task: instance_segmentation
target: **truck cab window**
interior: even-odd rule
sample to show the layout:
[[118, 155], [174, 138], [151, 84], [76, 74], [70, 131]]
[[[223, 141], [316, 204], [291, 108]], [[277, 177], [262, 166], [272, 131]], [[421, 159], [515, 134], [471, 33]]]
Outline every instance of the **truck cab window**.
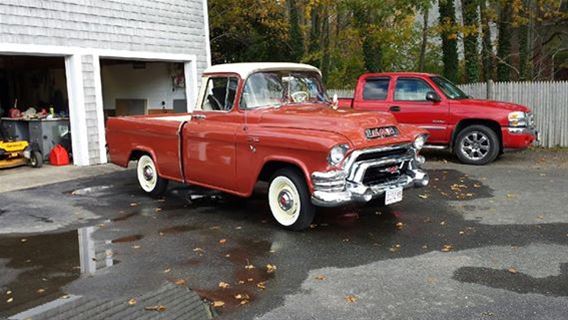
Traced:
[[385, 100], [387, 97], [388, 90], [390, 79], [388, 78], [371, 78], [366, 80], [363, 93], [363, 100]]
[[401, 101], [426, 101], [426, 94], [430, 91], [435, 91], [429, 84], [422, 80], [417, 78], [398, 78], [396, 84], [394, 96], [394, 100]]
[[229, 111], [233, 108], [238, 82], [237, 78], [233, 77], [216, 77], [214, 78], [210, 78], [207, 82], [204, 99], [202, 103], [202, 111]]

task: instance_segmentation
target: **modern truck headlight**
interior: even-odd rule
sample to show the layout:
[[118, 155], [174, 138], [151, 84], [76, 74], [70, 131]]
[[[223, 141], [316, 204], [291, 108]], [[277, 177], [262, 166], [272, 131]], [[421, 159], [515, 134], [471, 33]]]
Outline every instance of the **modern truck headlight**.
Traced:
[[417, 136], [413, 143], [414, 148], [417, 150], [421, 150], [424, 146], [427, 139], [427, 135], [426, 135], [420, 134], [422, 135]]
[[346, 144], [335, 145], [331, 150], [328, 156], [328, 163], [333, 166], [338, 165], [345, 158], [346, 154], [350, 147]]
[[508, 115], [509, 126], [512, 127], [526, 127], [527, 125], [527, 116], [525, 112], [517, 111], [513, 112], [510, 112]]

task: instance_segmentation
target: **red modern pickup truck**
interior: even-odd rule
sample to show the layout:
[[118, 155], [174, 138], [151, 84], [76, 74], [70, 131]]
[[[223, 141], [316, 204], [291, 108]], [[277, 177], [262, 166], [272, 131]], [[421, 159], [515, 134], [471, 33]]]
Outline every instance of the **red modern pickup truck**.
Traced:
[[358, 80], [353, 99], [338, 99], [339, 107], [361, 110], [387, 111], [392, 113], [400, 123], [413, 124], [427, 130], [429, 135], [426, 147], [452, 150], [463, 163], [481, 165], [489, 163], [506, 150], [524, 149], [530, 146], [537, 138], [533, 117], [531, 110], [524, 106], [510, 103], [476, 99], [472, 99], [448, 80], [438, 75], [421, 73], [395, 72], [391, 73], [370, 73], [362, 75]]
[[119, 166], [127, 166], [130, 160], [137, 160], [137, 179], [142, 189], [151, 195], [161, 195], [166, 189], [168, 180], [216, 189], [244, 197], [250, 196], [257, 181], [268, 181], [268, 202], [275, 220], [283, 226], [293, 230], [305, 229], [311, 224], [317, 206], [332, 207], [354, 202], [367, 202], [374, 198], [384, 198], [385, 205], [401, 201], [404, 188], [427, 186], [429, 178], [421, 168], [425, 158], [418, 154], [426, 139], [426, 131], [409, 125], [398, 124], [391, 114], [339, 109], [328, 100], [321, 82], [321, 75], [318, 69], [308, 65], [284, 63], [245, 63], [212, 66], [204, 72], [196, 109], [190, 114], [141, 116], [110, 118], [107, 123], [107, 139], [111, 161]]

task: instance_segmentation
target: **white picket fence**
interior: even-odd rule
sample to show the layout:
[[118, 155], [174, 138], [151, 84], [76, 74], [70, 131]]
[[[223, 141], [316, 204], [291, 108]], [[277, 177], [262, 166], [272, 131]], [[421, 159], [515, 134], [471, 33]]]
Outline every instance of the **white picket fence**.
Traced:
[[[548, 147], [568, 147], [568, 81], [523, 82], [490, 82], [488, 83], [477, 83], [461, 85], [459, 87], [466, 93], [474, 98], [495, 100], [515, 103], [527, 106], [532, 109], [534, 114], [536, 127], [540, 134], [541, 146]], [[353, 95], [353, 90], [343, 89], [332, 89], [327, 91], [330, 97], [336, 94], [341, 98], [351, 98]]]

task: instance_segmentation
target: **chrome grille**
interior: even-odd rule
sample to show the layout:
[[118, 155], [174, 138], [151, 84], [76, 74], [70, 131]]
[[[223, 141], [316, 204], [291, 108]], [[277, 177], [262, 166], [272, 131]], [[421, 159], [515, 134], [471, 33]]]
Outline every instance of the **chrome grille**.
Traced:
[[[404, 172], [407, 165], [414, 157], [414, 152], [410, 145], [406, 144], [404, 145], [392, 146], [379, 148], [356, 151], [351, 155], [351, 159], [347, 159], [348, 180], [353, 182], [360, 183], [369, 186], [378, 184], [398, 179]], [[399, 169], [395, 172], [389, 172], [394, 166]]]

